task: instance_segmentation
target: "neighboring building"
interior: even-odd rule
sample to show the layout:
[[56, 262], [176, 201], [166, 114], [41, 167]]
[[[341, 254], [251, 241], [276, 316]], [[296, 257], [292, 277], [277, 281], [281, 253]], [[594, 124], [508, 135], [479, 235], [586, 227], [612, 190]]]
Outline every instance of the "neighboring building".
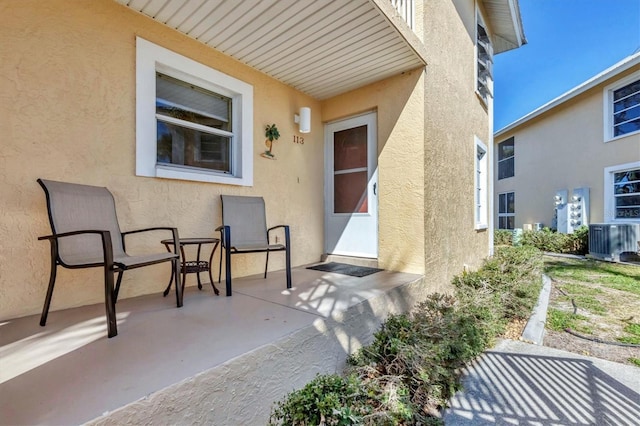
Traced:
[[[0, 127], [4, 131], [0, 164], [2, 214], [0, 218], [0, 320], [35, 314], [41, 310], [49, 271], [49, 246], [36, 237], [50, 233], [43, 192], [35, 181], [39, 178], [105, 186], [114, 193], [123, 231], [148, 226], [178, 226], [181, 236], [212, 236], [220, 221], [220, 194], [264, 196], [270, 222], [291, 225], [293, 267], [317, 262], [326, 254], [368, 258], [384, 269], [423, 274], [424, 284], [435, 291], [446, 286], [465, 265], [476, 267], [492, 250], [492, 231], [490, 186], [492, 166], [492, 55], [524, 44], [517, 0], [396, 1], [383, 0], [317, 1], [231, 1], [23, 0], [0, 2]], [[99, 269], [58, 272], [64, 289], [54, 295], [52, 310], [103, 302]], [[121, 298], [160, 292], [167, 282], [167, 266], [126, 273]], [[244, 256], [233, 260], [235, 277], [261, 273], [262, 262]], [[293, 119], [303, 106], [310, 108], [310, 133], [301, 133]], [[265, 126], [276, 123], [281, 136], [266, 154]], [[285, 262], [275, 255], [271, 267], [282, 270]], [[150, 238], [145, 244], [161, 244]]]
[[640, 53], [636, 53], [500, 130], [494, 136], [496, 154], [495, 171], [495, 205], [494, 216], [499, 228], [508, 229], [533, 227], [537, 224], [570, 233], [579, 226], [591, 223], [640, 223]]

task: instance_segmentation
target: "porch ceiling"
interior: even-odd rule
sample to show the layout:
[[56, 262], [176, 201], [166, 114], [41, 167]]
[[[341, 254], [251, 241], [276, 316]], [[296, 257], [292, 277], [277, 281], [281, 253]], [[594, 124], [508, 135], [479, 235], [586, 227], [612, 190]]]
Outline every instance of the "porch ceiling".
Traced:
[[187, 35], [317, 99], [321, 100], [409, 70], [426, 65], [424, 47], [413, 32], [387, 0], [260, 0], [114, 0]]

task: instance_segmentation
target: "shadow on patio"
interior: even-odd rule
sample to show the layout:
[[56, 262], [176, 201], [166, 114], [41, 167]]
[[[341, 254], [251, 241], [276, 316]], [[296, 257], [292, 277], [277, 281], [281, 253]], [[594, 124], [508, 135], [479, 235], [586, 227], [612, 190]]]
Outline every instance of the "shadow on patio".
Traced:
[[117, 306], [118, 336], [107, 340], [104, 304], [51, 312], [46, 328], [38, 325], [39, 315], [0, 322], [0, 409], [3, 424], [75, 424], [93, 421], [98, 424], [153, 423], [265, 424], [271, 404], [293, 389], [301, 387], [318, 373], [341, 372], [347, 354], [369, 342], [372, 334], [389, 314], [405, 311], [427, 295], [421, 276], [384, 271], [360, 278], [299, 268], [293, 270], [293, 289], [285, 290], [284, 271], [270, 272], [268, 279], [257, 276], [234, 279], [234, 297], [215, 296], [207, 282], [201, 292], [195, 287], [186, 288], [183, 308], [176, 309], [174, 297], [164, 298], [159, 294], [120, 300]]

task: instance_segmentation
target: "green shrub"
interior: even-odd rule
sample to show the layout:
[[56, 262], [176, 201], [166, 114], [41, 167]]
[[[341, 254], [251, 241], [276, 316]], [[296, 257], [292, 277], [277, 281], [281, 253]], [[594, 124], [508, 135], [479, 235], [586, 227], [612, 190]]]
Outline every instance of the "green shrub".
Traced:
[[583, 225], [574, 231], [572, 240], [573, 238], [572, 246], [568, 252], [571, 253], [583, 255], [588, 253], [589, 249], [588, 248], [589, 244], [588, 240], [589, 234], [589, 230], [588, 226]]
[[[391, 316], [374, 336], [374, 341], [349, 358], [350, 371], [355, 373], [372, 389], [379, 389], [377, 412], [384, 412], [386, 418], [393, 419], [394, 424], [424, 424], [433, 420], [439, 411], [460, 387], [459, 380], [460, 369], [485, 349], [489, 340], [473, 314], [464, 309], [457, 299], [450, 295], [434, 294], [415, 308], [411, 315], [405, 314]], [[386, 402], [395, 400], [395, 406]]]
[[[581, 255], [588, 253], [588, 226], [582, 226], [574, 230], [574, 234], [567, 234], [559, 233], [548, 228], [544, 228], [538, 231], [523, 231], [518, 241], [518, 245], [523, 245], [532, 246], [542, 251], [558, 253], [580, 254]], [[494, 246], [513, 246], [513, 231], [509, 230], [499, 229], [494, 231]]]
[[294, 391], [287, 395], [284, 401], [278, 402], [272, 411], [268, 425], [293, 425], [308, 426], [321, 424], [332, 425], [353, 425], [362, 424], [362, 417], [371, 411], [366, 404], [366, 394], [362, 392], [362, 385], [358, 378], [354, 376], [342, 377], [338, 375], [318, 375], [302, 389]]
[[494, 245], [498, 246], [499, 245], [512, 245], [513, 239], [513, 235], [512, 231], [503, 229], [498, 229], [494, 231]]
[[[535, 304], [541, 288], [540, 276], [543, 266], [542, 253], [532, 246], [505, 247], [497, 247], [494, 256], [486, 260], [480, 270], [473, 272], [466, 272], [454, 278], [453, 283], [456, 288], [459, 297], [466, 299], [482, 298], [484, 304], [476, 309], [491, 308], [492, 320], [487, 319], [487, 326], [497, 333], [510, 320], [516, 318], [524, 319], [529, 317], [532, 308]], [[479, 294], [480, 289], [488, 294]]]
[[333, 375], [319, 376], [300, 390], [290, 393], [284, 401], [277, 403], [271, 414], [269, 425], [418, 425], [442, 424], [439, 414], [456, 391], [460, 389], [460, 375], [463, 367], [489, 346], [511, 318], [527, 318], [539, 294], [542, 257], [540, 250], [530, 246], [511, 247], [505, 246], [497, 248], [495, 255], [487, 260], [479, 271], [462, 273], [453, 280], [456, 290], [456, 295], [432, 294], [410, 313], [390, 316], [375, 334], [372, 343], [362, 348], [348, 358], [345, 378]]

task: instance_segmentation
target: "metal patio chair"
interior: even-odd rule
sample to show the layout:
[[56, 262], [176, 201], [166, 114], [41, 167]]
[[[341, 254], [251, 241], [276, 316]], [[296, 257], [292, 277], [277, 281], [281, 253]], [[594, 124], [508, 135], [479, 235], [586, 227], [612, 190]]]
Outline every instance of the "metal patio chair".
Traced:
[[[124, 271], [168, 261], [172, 262], [173, 271], [176, 278], [176, 296], [177, 306], [181, 307], [183, 303], [182, 296], [183, 287], [180, 283], [179, 262], [179, 238], [177, 229], [170, 227], [155, 227], [125, 232], [121, 232], [117, 218], [114, 199], [108, 188], [38, 179], [45, 193], [52, 235], [39, 237], [39, 240], [49, 240], [51, 245], [51, 270], [49, 283], [40, 322], [40, 326], [45, 326], [52, 297], [58, 265], [72, 269], [99, 267], [104, 268], [105, 302], [109, 338], [117, 336], [117, 328], [115, 307]], [[126, 253], [125, 236], [137, 233], [156, 230], [168, 230], [172, 232], [175, 249], [173, 253], [161, 253], [130, 256]], [[119, 274], [114, 287], [114, 273]]]
[[[219, 283], [221, 278], [222, 260], [222, 251], [224, 251], [225, 261], [226, 295], [231, 297], [232, 293], [231, 282], [232, 278], [231, 269], [231, 255], [265, 252], [266, 258], [264, 278], [267, 276], [269, 252], [285, 251], [286, 267], [286, 287], [291, 289], [290, 240], [290, 231], [288, 225], [278, 225], [267, 229], [266, 220], [265, 205], [263, 197], [235, 196], [221, 195], [222, 205], [222, 225], [215, 230], [220, 232], [220, 238], [222, 245], [220, 256]], [[270, 232], [281, 227], [284, 231], [284, 244], [269, 244]]]

